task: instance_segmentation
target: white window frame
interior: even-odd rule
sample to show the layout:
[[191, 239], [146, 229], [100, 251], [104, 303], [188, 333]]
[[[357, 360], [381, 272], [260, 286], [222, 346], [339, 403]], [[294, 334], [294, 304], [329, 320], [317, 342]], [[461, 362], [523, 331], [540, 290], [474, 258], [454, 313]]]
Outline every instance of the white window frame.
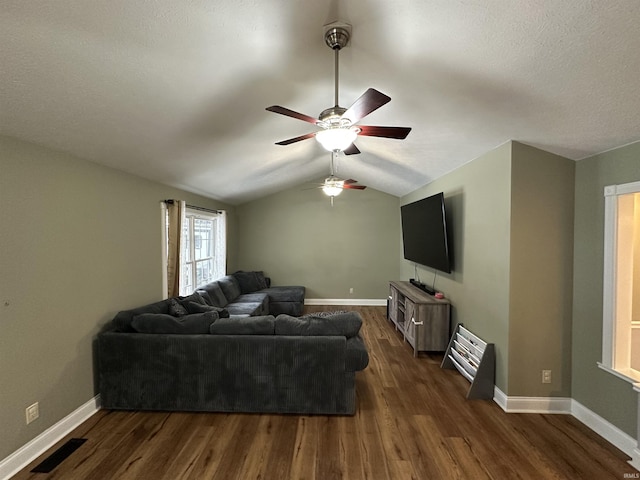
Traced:
[[606, 186], [604, 190], [605, 202], [604, 244], [603, 321], [602, 362], [598, 362], [598, 366], [604, 370], [632, 384], [640, 383], [640, 371], [630, 368], [630, 349], [628, 345], [617, 345], [617, 341], [625, 333], [620, 330], [627, 328], [630, 336], [631, 324], [631, 292], [632, 278], [629, 277], [633, 270], [623, 262], [619, 262], [619, 248], [625, 248], [624, 244], [619, 246], [619, 228], [620, 220], [619, 201], [621, 196], [640, 193], [640, 181], [624, 184]]

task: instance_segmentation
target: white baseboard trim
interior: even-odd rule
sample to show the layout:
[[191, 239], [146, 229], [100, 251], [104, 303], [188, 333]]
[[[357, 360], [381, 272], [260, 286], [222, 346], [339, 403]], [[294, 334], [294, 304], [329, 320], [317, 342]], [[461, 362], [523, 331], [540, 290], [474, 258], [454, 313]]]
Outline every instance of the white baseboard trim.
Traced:
[[640, 472], [640, 448], [635, 448], [633, 451], [632, 458], [628, 463], [637, 470], [639, 470]]
[[494, 387], [494, 400], [506, 413], [530, 413], [553, 414], [568, 414], [574, 417], [614, 446], [632, 458], [629, 464], [640, 471], [640, 447], [635, 439], [607, 421], [572, 398], [558, 397], [509, 397], [498, 388]]
[[335, 299], [313, 298], [307, 298], [304, 302], [305, 305], [313, 305], [317, 306], [322, 305], [334, 305], [357, 306], [386, 306], [387, 302], [386, 298], [384, 299]]
[[0, 479], [7, 480], [21, 470], [65, 436], [97, 412], [100, 408], [100, 398], [99, 394], [94, 397], [19, 449], [4, 459], [0, 461]]
[[572, 400], [572, 405], [571, 414], [592, 430], [619, 449], [632, 458], [629, 463], [640, 471], [640, 453], [636, 439], [627, 434], [575, 400]]
[[571, 405], [572, 399], [563, 397], [527, 397], [515, 396], [509, 397], [496, 387], [494, 387], [494, 400], [506, 413], [532, 413], [555, 414], [571, 414]]

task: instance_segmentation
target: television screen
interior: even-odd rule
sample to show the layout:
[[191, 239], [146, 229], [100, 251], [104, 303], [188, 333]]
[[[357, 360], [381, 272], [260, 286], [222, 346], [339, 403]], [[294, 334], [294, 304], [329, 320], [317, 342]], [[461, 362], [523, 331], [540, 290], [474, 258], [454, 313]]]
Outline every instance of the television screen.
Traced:
[[451, 269], [447, 232], [446, 218], [443, 192], [438, 194], [401, 206], [401, 213], [404, 255], [405, 259], [442, 271], [450, 273]]

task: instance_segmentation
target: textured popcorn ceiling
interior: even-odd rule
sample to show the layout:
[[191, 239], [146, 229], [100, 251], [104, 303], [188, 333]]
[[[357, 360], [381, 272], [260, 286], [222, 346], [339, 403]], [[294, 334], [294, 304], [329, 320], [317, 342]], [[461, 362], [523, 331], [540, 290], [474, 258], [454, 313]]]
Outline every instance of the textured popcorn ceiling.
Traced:
[[315, 126], [264, 110], [275, 103], [312, 116], [333, 105], [333, 53], [323, 44], [322, 25], [338, 20], [353, 24], [352, 44], [341, 52], [340, 105], [347, 107], [370, 86], [390, 95], [392, 101], [364, 119], [361, 124], [413, 127], [406, 141], [362, 137], [356, 142], [363, 154], [338, 159], [339, 174], [390, 194], [402, 196], [513, 138], [575, 160], [640, 139], [640, 3], [636, 0], [360, 0], [339, 1], [267, 0], [174, 0], [44, 1], [3, 0], [0, 4], [0, 133], [71, 153], [79, 157], [232, 203], [237, 204], [328, 175], [329, 155], [312, 139], [282, 148], [274, 142], [313, 131]]

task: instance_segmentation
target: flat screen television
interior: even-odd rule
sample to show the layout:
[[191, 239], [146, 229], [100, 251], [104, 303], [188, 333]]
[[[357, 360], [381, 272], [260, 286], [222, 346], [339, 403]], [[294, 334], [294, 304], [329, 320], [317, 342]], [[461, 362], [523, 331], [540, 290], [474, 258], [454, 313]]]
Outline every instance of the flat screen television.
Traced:
[[448, 273], [451, 273], [451, 262], [447, 232], [446, 216], [443, 193], [439, 193], [432, 196], [401, 206], [402, 233], [403, 237], [404, 259]]

